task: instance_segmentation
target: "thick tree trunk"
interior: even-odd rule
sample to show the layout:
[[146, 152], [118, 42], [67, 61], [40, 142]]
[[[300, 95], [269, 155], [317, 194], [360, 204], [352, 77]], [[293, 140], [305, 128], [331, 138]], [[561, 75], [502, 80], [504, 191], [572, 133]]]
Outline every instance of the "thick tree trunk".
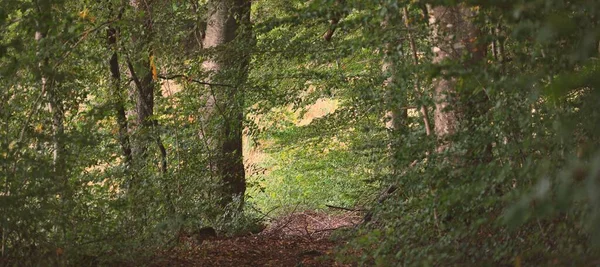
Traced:
[[214, 0], [209, 2], [209, 16], [207, 20], [205, 35], [202, 45], [210, 54], [209, 59], [203, 62], [203, 69], [209, 73], [210, 83], [232, 84], [234, 87], [216, 86], [208, 86], [208, 94], [203, 96], [206, 105], [200, 110], [202, 118], [201, 122], [203, 131], [201, 136], [207, 144], [209, 152], [212, 154], [210, 171], [223, 182], [223, 205], [230, 203], [235, 196], [240, 199], [242, 205], [246, 187], [242, 151], [243, 108], [244, 100], [243, 85], [246, 80], [249, 62], [248, 47], [240, 48], [240, 44], [245, 44], [250, 39], [250, 0]]
[[158, 122], [153, 118], [154, 110], [154, 96], [156, 67], [153, 62], [154, 53], [151, 42], [153, 37], [152, 1], [132, 0], [131, 5], [141, 14], [141, 18], [144, 28], [143, 32], [133, 40], [137, 51], [142, 51], [137, 54], [135, 65], [129, 57], [127, 61], [128, 69], [136, 89], [133, 95], [136, 105], [135, 111], [136, 115], [135, 125], [136, 129], [136, 136], [132, 150], [136, 161], [144, 163], [148, 156], [148, 146], [153, 140], [157, 144], [161, 158], [160, 168], [161, 172], [166, 173], [167, 169], [166, 154], [166, 150], [158, 133], [153, 132], [158, 127]]
[[[471, 20], [475, 13], [468, 7], [463, 4], [456, 6], [448, 7], [440, 6], [434, 7], [429, 9], [430, 22], [433, 27], [433, 40], [435, 45], [433, 49], [434, 57], [433, 63], [438, 64], [447, 60], [458, 61], [462, 62], [463, 56], [467, 56], [471, 62], [481, 60], [484, 50], [479, 47], [477, 38], [479, 34], [478, 28], [474, 26]], [[436, 135], [441, 142], [437, 151], [443, 151], [451, 145], [446, 139], [457, 132], [459, 120], [461, 116], [461, 107], [457, 106], [460, 102], [456, 89], [456, 78], [437, 78], [434, 82], [436, 106], [434, 117], [435, 126], [434, 130]]]
[[[384, 82], [384, 86], [386, 90], [387, 105], [389, 109], [386, 115], [386, 128], [396, 132], [402, 130], [406, 127], [407, 113], [407, 109], [401, 106], [406, 103], [398, 98], [397, 86], [395, 83], [396, 70], [395, 61], [400, 60], [399, 55], [395, 49], [399, 39], [394, 37], [387, 41], [384, 45], [384, 57], [382, 67], [382, 73], [389, 75]], [[382, 25], [384, 29], [389, 28], [393, 28], [397, 18], [389, 14], [388, 13]]]
[[[451, 7], [435, 7], [430, 10], [430, 21], [434, 28], [434, 63], [438, 64], [448, 60], [461, 63], [468, 70], [478, 66], [485, 57], [487, 50], [487, 44], [479, 40], [480, 30], [473, 22], [473, 18], [478, 14], [475, 10], [463, 4]], [[436, 108], [434, 116], [436, 137], [441, 141], [437, 151], [443, 151], [452, 145], [447, 138], [457, 132], [460, 120], [467, 127], [474, 131], [472, 119], [484, 117], [489, 107], [489, 100], [484, 89], [477, 93], [458, 93], [456, 89], [456, 78], [438, 78], [434, 81], [435, 91]], [[467, 153], [464, 157], [474, 164], [492, 161], [492, 149], [491, 142], [484, 144], [476, 144], [472, 147], [468, 148]]]
[[133, 135], [133, 144], [132, 148], [134, 157], [136, 161], [143, 162], [147, 157], [147, 152], [149, 140], [149, 131], [152, 124], [149, 119], [153, 115], [154, 103], [154, 86], [150, 63], [150, 58], [152, 55], [151, 43], [152, 37], [152, 1], [132, 0], [129, 2], [135, 10], [139, 20], [143, 26], [143, 30], [138, 34], [134, 34], [132, 39], [134, 50], [132, 55], [128, 55], [127, 62], [130, 77], [134, 84], [134, 89], [131, 95], [135, 104], [134, 114], [136, 118], [132, 121]]
[[[399, 102], [396, 98], [397, 92], [395, 92], [394, 78], [394, 74], [395, 68], [394, 64], [390, 59], [385, 59], [382, 65], [382, 71], [385, 73], [390, 73], [390, 77], [389, 77], [384, 81], [384, 85], [387, 90], [387, 95], [388, 105], [390, 108], [386, 115], [386, 128], [395, 131], [400, 131], [406, 126], [407, 114], [407, 109], [400, 107]], [[385, 45], [389, 48], [391, 46]]]

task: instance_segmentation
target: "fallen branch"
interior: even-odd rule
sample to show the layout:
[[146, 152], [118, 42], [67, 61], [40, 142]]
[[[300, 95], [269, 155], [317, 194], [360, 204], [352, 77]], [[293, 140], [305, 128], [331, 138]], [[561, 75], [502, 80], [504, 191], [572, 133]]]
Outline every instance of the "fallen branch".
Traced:
[[341, 226], [333, 228], [329, 228], [317, 230], [313, 231], [312, 234], [323, 232], [330, 231], [334, 231], [340, 229], [347, 228], [351, 228], [355, 226], [346, 225], [342, 225], [344, 226]]
[[219, 86], [226, 87], [235, 88], [235, 86], [228, 84], [213, 83], [207, 82], [192, 78], [186, 75], [180, 74], [167, 75], [161, 74], [162, 75], [158, 75], [159, 78], [167, 80], [172, 80], [178, 78], [183, 78], [187, 80], [188, 81], [193, 82], [204, 85], [213, 86]]
[[[293, 220], [293, 218], [288, 217], [286, 221], [283, 225], [280, 225], [273, 229], [272, 232], [275, 233], [280, 232], [290, 224]], [[301, 203], [297, 203], [293, 210], [292, 211], [288, 216], [289, 216], [293, 215], [296, 211], [296, 210], [300, 204]]]
[[355, 209], [343, 207], [331, 205], [324, 205], [327, 207], [332, 209], [336, 209], [348, 211], [352, 212], [361, 211], [365, 211], [362, 209]]
[[[378, 204], [381, 204], [388, 198], [397, 190], [396, 186], [392, 184], [393, 185], [388, 186], [385, 190], [381, 192], [377, 201]], [[373, 213], [372, 209], [365, 214], [365, 215], [363, 219], [363, 224], [365, 224], [371, 221], [372, 219]]]
[[270, 219], [274, 219], [273, 218], [269, 216], [269, 214], [279, 208], [280, 208], [280, 206], [276, 206], [267, 212], [265, 213], [256, 208], [252, 206], [251, 208], [262, 215], [262, 217], [258, 220], [261, 221], [266, 218]]

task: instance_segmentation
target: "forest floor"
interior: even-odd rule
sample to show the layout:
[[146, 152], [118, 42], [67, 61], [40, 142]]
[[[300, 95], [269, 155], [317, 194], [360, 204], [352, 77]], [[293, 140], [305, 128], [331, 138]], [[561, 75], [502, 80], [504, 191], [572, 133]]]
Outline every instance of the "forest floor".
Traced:
[[268, 227], [259, 234], [239, 237], [217, 238], [205, 241], [199, 245], [183, 246], [156, 256], [151, 265], [156, 266], [350, 266], [336, 262], [334, 256], [334, 248], [342, 243], [330, 240], [331, 233], [335, 230], [354, 227], [362, 218], [357, 214], [351, 213], [334, 215], [330, 214], [307, 211], [306, 212], [294, 213], [277, 219], [270, 223]]

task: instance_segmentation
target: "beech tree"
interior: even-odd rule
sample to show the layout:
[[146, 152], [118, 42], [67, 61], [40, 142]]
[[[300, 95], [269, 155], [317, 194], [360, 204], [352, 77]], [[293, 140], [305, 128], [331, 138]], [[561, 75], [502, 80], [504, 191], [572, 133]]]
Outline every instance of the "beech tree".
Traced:
[[[473, 63], [482, 59], [485, 52], [480, 45], [479, 34], [479, 30], [472, 22], [475, 12], [465, 4], [460, 4], [456, 6], [437, 6], [430, 9], [430, 23], [433, 27], [434, 56], [433, 63], [439, 64], [451, 61], [458, 62], [465, 64]], [[459, 96], [456, 89], [457, 83], [456, 78], [452, 78], [446, 71], [442, 71], [442, 75], [450, 76], [436, 79], [434, 85], [436, 106], [434, 114], [435, 130], [436, 135], [443, 142], [438, 150], [444, 150], [449, 144], [445, 138], [457, 132], [461, 115], [460, 112], [466, 108], [460, 106]], [[462, 58], [468, 58], [466, 61]]]
[[155, 94], [156, 82], [158, 79], [158, 75], [155, 62], [155, 54], [153, 44], [154, 35], [153, 24], [154, 5], [153, 1], [145, 1], [138, 0], [130, 2], [135, 11], [135, 21], [144, 26], [132, 35], [132, 48], [131, 55], [126, 59], [130, 77], [134, 86], [131, 94], [135, 101], [135, 112], [134, 139], [133, 153], [138, 161], [143, 166], [148, 157], [148, 144], [155, 143], [159, 151], [161, 159], [159, 169], [164, 173], [167, 171], [166, 150], [157, 131], [157, 122], [154, 117]]
[[202, 96], [206, 106], [200, 109], [202, 127], [201, 137], [205, 140], [211, 155], [211, 171], [223, 181], [223, 204], [229, 204], [234, 197], [239, 199], [241, 208], [246, 188], [245, 173], [242, 151], [242, 135], [244, 116], [244, 90], [250, 58], [247, 46], [250, 42], [251, 31], [250, 20], [250, 1], [244, 0], [230, 0], [226, 1], [210, 1], [208, 5], [208, 15], [204, 39], [202, 43], [204, 49], [208, 50], [208, 58], [201, 64], [207, 72], [211, 83], [220, 85], [208, 85], [208, 93]]

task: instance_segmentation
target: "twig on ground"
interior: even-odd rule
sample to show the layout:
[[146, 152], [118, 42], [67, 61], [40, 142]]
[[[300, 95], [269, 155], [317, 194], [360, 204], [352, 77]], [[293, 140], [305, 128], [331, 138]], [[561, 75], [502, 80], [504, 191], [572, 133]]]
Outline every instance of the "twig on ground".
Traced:
[[[273, 232], [277, 232], [282, 230], [282, 229], [287, 227], [293, 220], [293, 218], [288, 218], [284, 224], [275, 228]], [[290, 214], [293, 215], [296, 211], [297, 207], [301, 204], [299, 203], [298, 202]]]
[[265, 213], [256, 208], [252, 206], [252, 209], [261, 214], [263, 216], [258, 220], [262, 220], [261, 221], [266, 218], [270, 219], [274, 219], [271, 217], [269, 217], [269, 214], [275, 210], [279, 208], [280, 208], [280, 206], [276, 206], [270, 210]]
[[331, 228], [329, 228], [317, 230], [314, 231], [313, 234], [316, 233], [324, 232], [329, 231], [333, 231], [344, 228], [352, 228], [352, 226], [348, 225], [342, 225], [342, 226]]
[[338, 209], [352, 212], [361, 211], [365, 211], [362, 209], [356, 209], [343, 207], [331, 205], [324, 205], [327, 207], [333, 209]]

